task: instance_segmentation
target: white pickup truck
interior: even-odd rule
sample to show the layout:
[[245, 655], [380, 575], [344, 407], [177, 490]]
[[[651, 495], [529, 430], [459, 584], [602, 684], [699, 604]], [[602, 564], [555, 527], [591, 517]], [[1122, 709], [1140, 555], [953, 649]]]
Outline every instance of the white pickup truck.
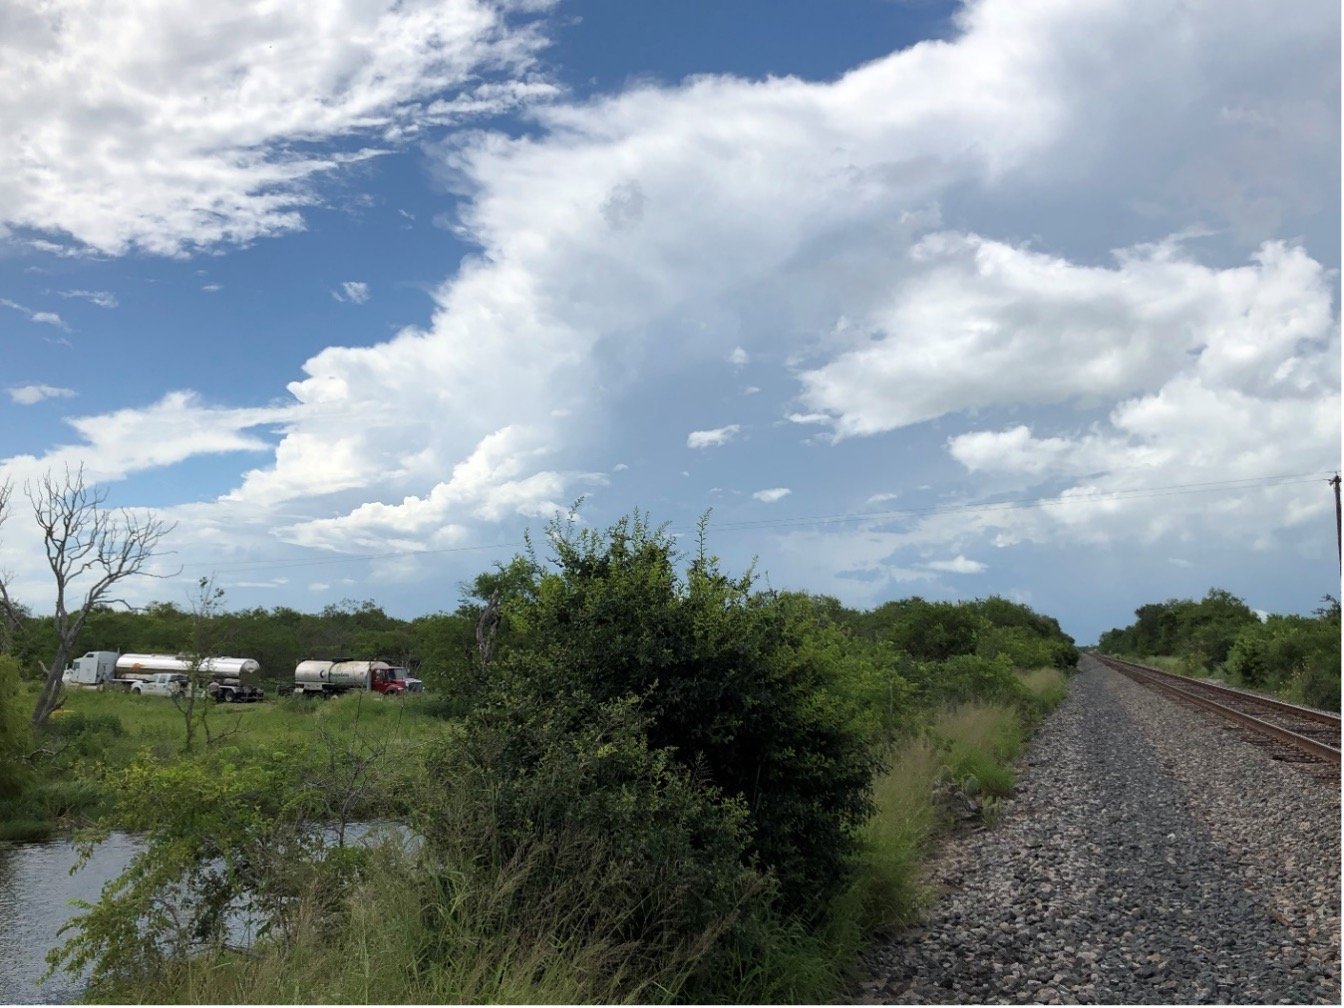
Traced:
[[175, 696], [185, 694], [190, 686], [190, 679], [187, 675], [180, 673], [157, 673], [148, 678], [132, 682], [129, 688], [131, 693], [138, 695], [148, 695]]

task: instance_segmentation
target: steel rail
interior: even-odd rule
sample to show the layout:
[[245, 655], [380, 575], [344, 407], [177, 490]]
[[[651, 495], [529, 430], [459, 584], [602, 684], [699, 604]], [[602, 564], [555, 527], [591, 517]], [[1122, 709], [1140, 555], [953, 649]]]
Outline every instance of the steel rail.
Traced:
[[1225, 684], [1196, 680], [1164, 670], [1109, 656], [1096, 656], [1113, 667], [1123, 665], [1136, 669], [1151, 676], [1158, 677], [1210, 693], [1245, 700], [1258, 706], [1336, 727], [1340, 726], [1341, 720], [1340, 715], [1294, 704], [1275, 698], [1232, 687]]
[[[1119, 659], [1095, 655], [1102, 663], [1136, 680], [1156, 687], [1263, 735], [1292, 746], [1326, 763], [1339, 766], [1341, 762], [1341, 749], [1297, 733], [1221, 703], [1200, 692], [1198, 688], [1189, 688], [1185, 684], [1189, 682], [1182, 677]], [[1237, 696], [1257, 703], [1268, 700], [1263, 706], [1273, 708], [1280, 706], [1290, 708], [1296, 714], [1298, 710], [1295, 706], [1239, 691], [1226, 691]], [[1311, 711], [1316, 715], [1325, 715], [1314, 719], [1338, 726], [1340, 720], [1323, 712]]]

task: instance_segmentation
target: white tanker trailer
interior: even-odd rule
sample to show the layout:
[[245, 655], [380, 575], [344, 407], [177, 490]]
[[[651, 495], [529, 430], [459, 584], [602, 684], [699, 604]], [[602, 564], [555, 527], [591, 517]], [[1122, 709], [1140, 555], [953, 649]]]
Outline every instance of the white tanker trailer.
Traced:
[[255, 659], [222, 657], [207, 657], [197, 660], [181, 655], [153, 654], [120, 654], [108, 651], [92, 651], [73, 661], [63, 674], [63, 681], [69, 685], [96, 688], [134, 689], [135, 684], [145, 682], [160, 673], [190, 673], [197, 671], [211, 677], [205, 691], [213, 699], [223, 702], [252, 702], [264, 698], [261, 688], [242, 684], [241, 677], [259, 672], [260, 666]]
[[297, 664], [295, 672], [295, 694], [332, 696], [351, 691], [369, 691], [389, 695], [400, 695], [407, 690], [405, 670], [382, 661], [346, 660], [305, 660]]

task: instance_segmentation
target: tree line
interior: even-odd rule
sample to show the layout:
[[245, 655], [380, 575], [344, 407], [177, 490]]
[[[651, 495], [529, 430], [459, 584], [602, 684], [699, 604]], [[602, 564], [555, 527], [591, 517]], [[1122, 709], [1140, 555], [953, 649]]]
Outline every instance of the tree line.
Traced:
[[[500, 647], [516, 643], [520, 630], [516, 612], [536, 591], [536, 563], [518, 557], [463, 584], [457, 606], [406, 620], [390, 615], [373, 599], [346, 599], [307, 613], [286, 605], [212, 612], [210, 638], [215, 651], [258, 660], [263, 684], [273, 691], [284, 691], [298, 662], [310, 658], [378, 659], [407, 668], [424, 681], [426, 690], [470, 694], [478, 688], [482, 619], [493, 627]], [[854, 640], [887, 650], [887, 659], [902, 665], [916, 678], [919, 663], [941, 663], [953, 658], [1004, 659], [1012, 668], [1072, 667], [1078, 658], [1075, 644], [1054, 619], [1000, 596], [956, 602], [928, 601], [918, 596], [888, 602], [868, 611], [848, 607], [830, 595], [776, 591], [775, 596], [790, 598]], [[135, 608], [98, 604], [91, 608], [67, 652], [71, 658], [93, 649], [124, 653], [179, 653], [191, 650], [200, 614], [192, 604], [161, 600]], [[26, 678], [40, 678], [59, 647], [57, 618], [19, 610], [0, 649], [16, 658]]]
[[1309, 705], [1334, 710], [1340, 709], [1340, 603], [1328, 594], [1311, 616], [1270, 614], [1263, 620], [1241, 599], [1224, 589], [1212, 588], [1201, 600], [1175, 599], [1140, 606], [1131, 625], [1106, 631], [1097, 641], [1100, 652], [1143, 659], [1164, 656], [1176, 659], [1186, 671], [1221, 673], [1239, 685], [1276, 692]]

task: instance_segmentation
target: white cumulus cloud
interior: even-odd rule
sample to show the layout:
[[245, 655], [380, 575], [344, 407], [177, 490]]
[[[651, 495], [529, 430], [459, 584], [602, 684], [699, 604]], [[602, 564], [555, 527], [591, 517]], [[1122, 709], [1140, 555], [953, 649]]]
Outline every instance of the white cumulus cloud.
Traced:
[[76, 395], [75, 391], [67, 388], [41, 384], [34, 384], [23, 386], [11, 387], [6, 390], [13, 402], [22, 405], [32, 405], [47, 399], [72, 397]]
[[[6, 47], [0, 73], [0, 225], [37, 231], [58, 242], [118, 255], [134, 248], [167, 255], [223, 243], [239, 243], [303, 227], [302, 210], [320, 201], [313, 184], [322, 176], [402, 142], [429, 124], [503, 109], [553, 89], [530, 75], [541, 38], [521, 6], [489, 0], [373, 0], [356, 4], [327, 0], [278, 5], [260, 0], [214, 5], [162, 0], [51, 4], [37, 0], [17, 0], [0, 8], [0, 35]], [[354, 148], [341, 152], [315, 144], [354, 139]]]
[[766, 503], [775, 503], [792, 493], [791, 489], [782, 487], [761, 490], [753, 493], [752, 497], [757, 500]]
[[978, 561], [969, 559], [962, 555], [947, 560], [935, 561], [924, 564], [928, 569], [941, 572], [961, 574], [975, 574], [982, 573], [988, 569], [987, 565]]
[[740, 425], [734, 424], [714, 429], [692, 431], [688, 435], [686, 444], [688, 448], [696, 449], [721, 446], [735, 439], [741, 429]]
[[333, 298], [338, 301], [346, 301], [357, 304], [362, 304], [368, 301], [370, 297], [370, 288], [368, 283], [360, 281], [347, 281], [342, 283], [341, 290], [332, 292]]

